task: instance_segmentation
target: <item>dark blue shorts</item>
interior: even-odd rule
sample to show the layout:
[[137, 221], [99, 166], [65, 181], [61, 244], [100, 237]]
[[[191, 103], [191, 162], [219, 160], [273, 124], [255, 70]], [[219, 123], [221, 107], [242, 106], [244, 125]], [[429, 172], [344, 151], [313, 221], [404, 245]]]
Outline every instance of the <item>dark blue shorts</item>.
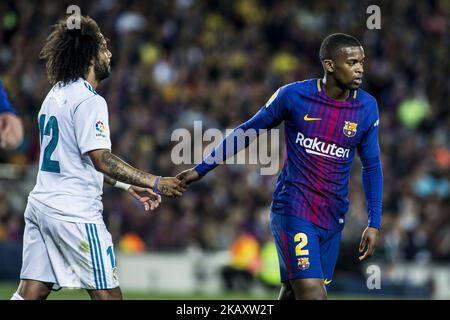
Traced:
[[341, 231], [327, 230], [317, 226], [312, 223], [293, 216], [274, 214], [276, 213], [270, 212], [270, 225], [277, 249], [280, 269], [281, 281], [296, 279], [319, 278], [324, 280], [324, 284], [327, 285], [331, 282], [338, 255], [341, 235]]

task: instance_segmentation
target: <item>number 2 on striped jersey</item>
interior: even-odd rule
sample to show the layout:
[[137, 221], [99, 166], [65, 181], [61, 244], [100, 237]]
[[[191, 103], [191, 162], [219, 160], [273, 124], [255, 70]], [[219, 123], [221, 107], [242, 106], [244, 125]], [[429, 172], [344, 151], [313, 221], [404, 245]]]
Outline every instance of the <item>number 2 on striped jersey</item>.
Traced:
[[296, 254], [296, 256], [302, 256], [309, 255], [309, 250], [303, 248], [307, 245], [308, 241], [307, 235], [304, 233], [297, 233], [294, 237], [294, 241], [297, 242], [299, 242], [296, 246], [295, 250]]

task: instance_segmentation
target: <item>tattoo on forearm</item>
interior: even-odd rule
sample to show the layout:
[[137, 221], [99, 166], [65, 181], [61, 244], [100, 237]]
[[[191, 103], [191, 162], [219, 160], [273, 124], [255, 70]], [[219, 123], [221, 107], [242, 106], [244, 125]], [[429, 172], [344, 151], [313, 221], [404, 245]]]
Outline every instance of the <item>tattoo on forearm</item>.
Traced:
[[168, 194], [170, 190], [169, 189], [167, 186], [163, 185], [159, 185], [159, 189], [158, 187], [160, 193], [164, 194]]
[[149, 188], [147, 187], [151, 187], [150, 183], [152, 175], [135, 168], [125, 162], [118, 157], [113, 154], [109, 152], [103, 152], [101, 156], [100, 160], [103, 166], [106, 167], [106, 173], [111, 177], [119, 181], [134, 185]]

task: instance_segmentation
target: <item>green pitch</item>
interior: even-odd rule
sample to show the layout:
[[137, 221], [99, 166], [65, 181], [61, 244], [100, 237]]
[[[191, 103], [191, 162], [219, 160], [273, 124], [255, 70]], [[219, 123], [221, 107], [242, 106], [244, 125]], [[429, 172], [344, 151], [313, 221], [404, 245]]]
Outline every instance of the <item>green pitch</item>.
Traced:
[[[131, 300], [276, 300], [278, 296], [278, 292], [277, 291], [254, 294], [252, 293], [223, 293], [215, 294], [193, 293], [174, 293], [152, 292], [135, 292], [123, 291], [124, 299]], [[89, 297], [85, 290], [77, 290], [63, 289], [51, 293], [48, 299], [51, 300], [88, 300]], [[334, 300], [352, 300], [395, 299], [399, 299], [399, 297], [391, 297], [385, 296], [381, 297], [354, 295], [329, 295], [329, 299]], [[16, 283], [0, 283], [0, 300], [9, 300], [17, 287]]]
[[[123, 291], [124, 299], [133, 300], [260, 300], [273, 300], [277, 299], [277, 292], [272, 293], [252, 294], [238, 293], [234, 294], [230, 293], [210, 294], [194, 293], [187, 294], [183, 293], [139, 292], [133, 292]], [[51, 293], [48, 299], [51, 300], [87, 300], [89, 297], [85, 290], [77, 290], [63, 289]], [[0, 300], [5, 300], [10, 299], [17, 288], [17, 284], [13, 283], [0, 283]]]

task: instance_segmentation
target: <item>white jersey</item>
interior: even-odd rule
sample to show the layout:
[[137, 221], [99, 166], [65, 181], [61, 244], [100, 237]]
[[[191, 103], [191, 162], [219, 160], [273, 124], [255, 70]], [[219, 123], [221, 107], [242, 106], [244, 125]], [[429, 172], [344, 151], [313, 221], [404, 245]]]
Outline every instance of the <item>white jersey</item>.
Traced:
[[43, 212], [55, 218], [73, 222], [99, 222], [102, 218], [103, 206], [101, 200], [103, 185], [103, 174], [96, 170], [87, 152], [97, 149], [106, 149], [111, 150], [111, 145], [106, 101], [99, 95], [95, 91], [87, 81], [81, 79], [65, 86], [55, 85], [47, 95], [41, 107], [38, 117], [41, 146], [40, 152], [39, 169], [36, 185], [29, 196], [29, 201]]

